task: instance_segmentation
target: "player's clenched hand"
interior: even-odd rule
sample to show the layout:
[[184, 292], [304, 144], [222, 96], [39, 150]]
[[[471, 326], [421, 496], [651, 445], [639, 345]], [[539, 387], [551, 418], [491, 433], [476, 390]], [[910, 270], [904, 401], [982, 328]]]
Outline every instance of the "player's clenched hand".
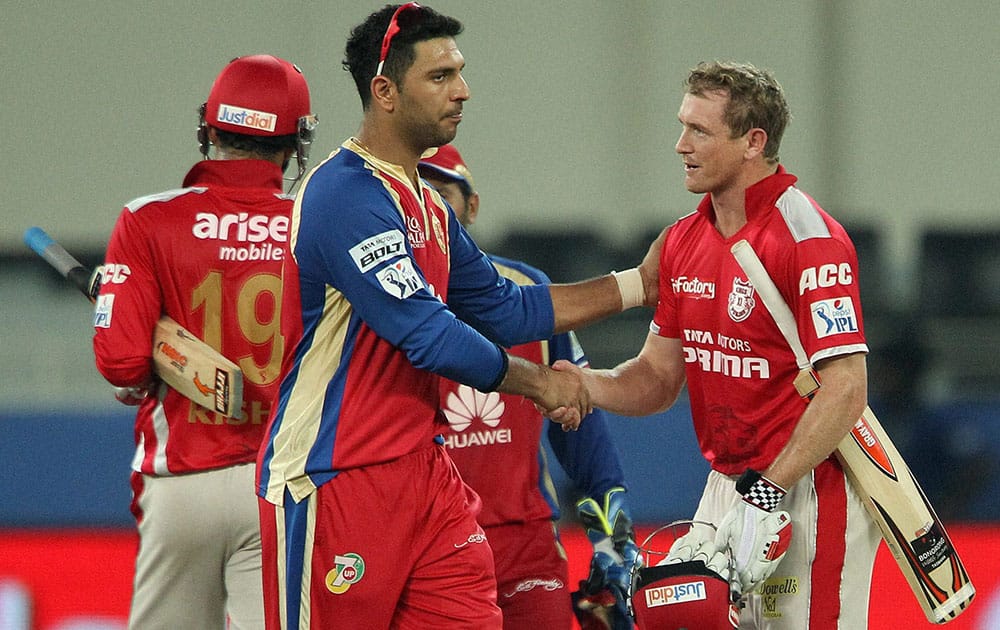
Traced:
[[576, 429], [583, 418], [592, 411], [589, 392], [585, 385], [580, 370], [558, 371], [546, 365], [536, 364], [516, 356], [509, 356], [507, 372], [497, 391], [522, 395], [532, 400], [542, 414], [563, 425], [564, 430]]
[[666, 227], [651, 244], [647, 252], [638, 268], [642, 277], [645, 293], [645, 306], [655, 307], [658, 301], [659, 279], [659, 266], [661, 254], [667, 232]]
[[[559, 359], [552, 367], [552, 372], [556, 374], [561, 373], [575, 377], [580, 384], [580, 388], [587, 398], [586, 406], [577, 406], [562, 405], [555, 407], [547, 407], [536, 400], [536, 407], [542, 415], [562, 425], [564, 430], [577, 429], [584, 416], [588, 415], [592, 410], [589, 393], [583, 381], [583, 371], [577, 366], [571, 362]], [[578, 419], [576, 414], [580, 414]]]
[[122, 404], [130, 406], [139, 406], [149, 394], [150, 385], [142, 385], [131, 387], [113, 387], [113, 391], [116, 399]]
[[737, 578], [743, 593], [750, 592], [766, 580], [775, 570], [788, 549], [792, 534], [792, 523], [788, 513], [776, 509], [785, 493], [783, 489], [756, 472], [748, 469], [737, 483], [736, 489], [744, 496], [723, 519], [716, 534], [716, 546], [729, 546], [732, 552]]
[[582, 419], [592, 411], [589, 392], [583, 382], [580, 371], [560, 371], [546, 368], [547, 383], [541, 397], [534, 402], [543, 410], [543, 415], [561, 424], [564, 430], [574, 430], [578, 428]]

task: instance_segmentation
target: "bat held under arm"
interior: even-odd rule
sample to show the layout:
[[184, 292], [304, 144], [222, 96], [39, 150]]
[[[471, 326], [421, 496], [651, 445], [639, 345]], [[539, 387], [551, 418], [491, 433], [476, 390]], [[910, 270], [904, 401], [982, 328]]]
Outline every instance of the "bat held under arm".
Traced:
[[[153, 345], [152, 352], [153, 370], [159, 378], [191, 401], [228, 417], [238, 417], [242, 412], [243, 388], [243, 374], [238, 366], [171, 318], [164, 314], [157, 323], [152, 337]], [[41, 227], [31, 227], [24, 233], [24, 240], [26, 244], [75, 286], [92, 302], [96, 302], [101, 282], [101, 267], [89, 270], [52, 238]]]

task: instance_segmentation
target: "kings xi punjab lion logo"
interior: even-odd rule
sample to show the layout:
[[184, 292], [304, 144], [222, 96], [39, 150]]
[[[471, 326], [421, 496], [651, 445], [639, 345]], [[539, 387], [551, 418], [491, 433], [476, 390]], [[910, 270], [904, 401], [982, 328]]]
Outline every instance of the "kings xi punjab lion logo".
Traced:
[[750, 315], [756, 304], [754, 297], [754, 290], [753, 286], [749, 281], [745, 282], [738, 277], [734, 277], [732, 290], [728, 297], [728, 313], [731, 319], [735, 322], [741, 322], [747, 319]]

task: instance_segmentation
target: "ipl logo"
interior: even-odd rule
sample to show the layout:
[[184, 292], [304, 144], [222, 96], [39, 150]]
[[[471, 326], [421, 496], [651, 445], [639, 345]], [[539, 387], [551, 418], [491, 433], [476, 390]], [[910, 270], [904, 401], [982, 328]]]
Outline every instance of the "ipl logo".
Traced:
[[728, 297], [728, 312], [731, 319], [735, 322], [741, 322], [747, 319], [750, 315], [756, 304], [754, 297], [754, 290], [753, 286], [749, 281], [744, 282], [738, 278], [734, 277], [732, 290]]
[[365, 564], [361, 556], [355, 553], [349, 553], [335, 556], [335, 566], [326, 575], [325, 582], [329, 591], [335, 594], [341, 594], [347, 591], [351, 585], [361, 580], [365, 571]]

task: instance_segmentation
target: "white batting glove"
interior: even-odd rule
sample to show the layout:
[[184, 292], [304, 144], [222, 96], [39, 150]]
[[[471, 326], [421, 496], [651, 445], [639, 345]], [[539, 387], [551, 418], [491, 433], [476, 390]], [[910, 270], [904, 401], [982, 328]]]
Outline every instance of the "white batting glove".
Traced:
[[114, 387], [114, 394], [116, 399], [123, 404], [130, 406], [136, 406], [140, 405], [147, 395], [148, 391], [146, 387]]
[[661, 565], [700, 560], [707, 563], [715, 556], [718, 550], [715, 540], [716, 533], [713, 527], [703, 523], [693, 523], [688, 532], [674, 541], [670, 548], [666, 557], [657, 564]]
[[737, 578], [742, 592], [751, 592], [768, 578], [775, 570], [789, 548], [792, 532], [792, 523], [788, 512], [775, 510], [787, 491], [749, 468], [737, 482], [736, 489], [744, 497], [723, 519], [716, 534], [715, 543], [719, 548], [727, 546], [731, 549]]

